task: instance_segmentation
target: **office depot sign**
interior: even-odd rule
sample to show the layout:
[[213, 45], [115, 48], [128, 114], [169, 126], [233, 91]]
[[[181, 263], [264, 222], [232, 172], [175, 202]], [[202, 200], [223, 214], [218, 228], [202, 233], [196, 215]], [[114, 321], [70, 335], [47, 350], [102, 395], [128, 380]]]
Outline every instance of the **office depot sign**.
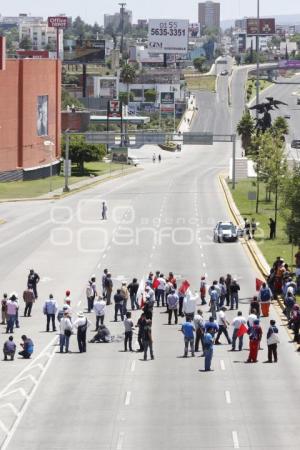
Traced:
[[48, 17], [48, 26], [51, 27], [55, 28], [64, 29], [68, 27], [68, 18], [64, 16], [55, 16], [53, 17]]

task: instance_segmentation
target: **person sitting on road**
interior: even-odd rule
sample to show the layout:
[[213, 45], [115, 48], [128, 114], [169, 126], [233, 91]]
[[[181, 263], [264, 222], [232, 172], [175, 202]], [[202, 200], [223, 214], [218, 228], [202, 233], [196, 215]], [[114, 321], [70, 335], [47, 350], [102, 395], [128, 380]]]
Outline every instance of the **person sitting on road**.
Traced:
[[100, 325], [95, 336], [88, 342], [91, 343], [98, 343], [102, 342], [104, 343], [108, 343], [112, 342], [112, 337], [108, 328], [104, 325]]

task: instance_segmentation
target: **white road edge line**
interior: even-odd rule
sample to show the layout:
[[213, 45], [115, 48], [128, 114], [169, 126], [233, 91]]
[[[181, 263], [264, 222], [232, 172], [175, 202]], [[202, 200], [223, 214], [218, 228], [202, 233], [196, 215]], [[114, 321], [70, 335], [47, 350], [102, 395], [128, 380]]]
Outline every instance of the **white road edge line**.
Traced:
[[131, 393], [132, 392], [128, 391], [126, 392], [125, 405], [125, 406], [129, 406], [131, 398]]
[[131, 372], [134, 372], [135, 370], [136, 365], [136, 361], [134, 361], [136, 360], [132, 361], [131, 366]]
[[240, 448], [239, 444], [238, 435], [237, 431], [232, 431], [232, 435], [233, 443], [235, 449], [239, 449]]
[[225, 396], [227, 404], [231, 404], [231, 398], [230, 391], [226, 390], [228, 391], [225, 391]]
[[226, 370], [226, 369], [225, 365], [224, 360], [220, 360], [221, 371], [222, 370]]

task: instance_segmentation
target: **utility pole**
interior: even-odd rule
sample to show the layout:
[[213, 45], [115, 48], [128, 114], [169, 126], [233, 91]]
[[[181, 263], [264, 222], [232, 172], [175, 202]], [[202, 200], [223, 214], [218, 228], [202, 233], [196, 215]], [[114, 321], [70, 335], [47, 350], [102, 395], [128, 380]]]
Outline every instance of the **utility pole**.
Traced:
[[121, 7], [120, 11], [121, 13], [121, 41], [120, 50], [121, 56], [123, 55], [124, 39], [124, 14], [126, 3], [119, 3], [119, 4]]
[[[257, 106], [259, 104], [260, 92], [260, 80], [259, 82], [260, 76], [260, 65], [259, 58], [260, 54], [259, 41], [260, 21], [260, 0], [257, 0], [257, 25], [256, 46], [256, 102]], [[257, 109], [256, 112], [256, 118], [258, 118], [259, 114]]]

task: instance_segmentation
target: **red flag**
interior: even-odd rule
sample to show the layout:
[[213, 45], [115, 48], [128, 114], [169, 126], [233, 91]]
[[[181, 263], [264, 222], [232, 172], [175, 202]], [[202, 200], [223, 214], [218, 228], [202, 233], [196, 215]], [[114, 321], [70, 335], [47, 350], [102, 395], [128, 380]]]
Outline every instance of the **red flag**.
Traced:
[[262, 288], [263, 281], [257, 278], [256, 279], [256, 290], [257, 292], [260, 291], [261, 286]]
[[141, 296], [141, 302], [140, 307], [143, 308], [145, 304], [144, 295], [143, 293]]
[[157, 288], [159, 285], [160, 284], [157, 278], [155, 278], [152, 284], [152, 288], [154, 289], [158, 289]]
[[237, 337], [241, 337], [242, 336], [248, 332], [248, 329], [244, 323], [242, 323], [239, 328], [238, 330]]
[[179, 289], [179, 291], [183, 294], [185, 294], [188, 289], [189, 289], [190, 285], [190, 283], [186, 280], [184, 280]]

